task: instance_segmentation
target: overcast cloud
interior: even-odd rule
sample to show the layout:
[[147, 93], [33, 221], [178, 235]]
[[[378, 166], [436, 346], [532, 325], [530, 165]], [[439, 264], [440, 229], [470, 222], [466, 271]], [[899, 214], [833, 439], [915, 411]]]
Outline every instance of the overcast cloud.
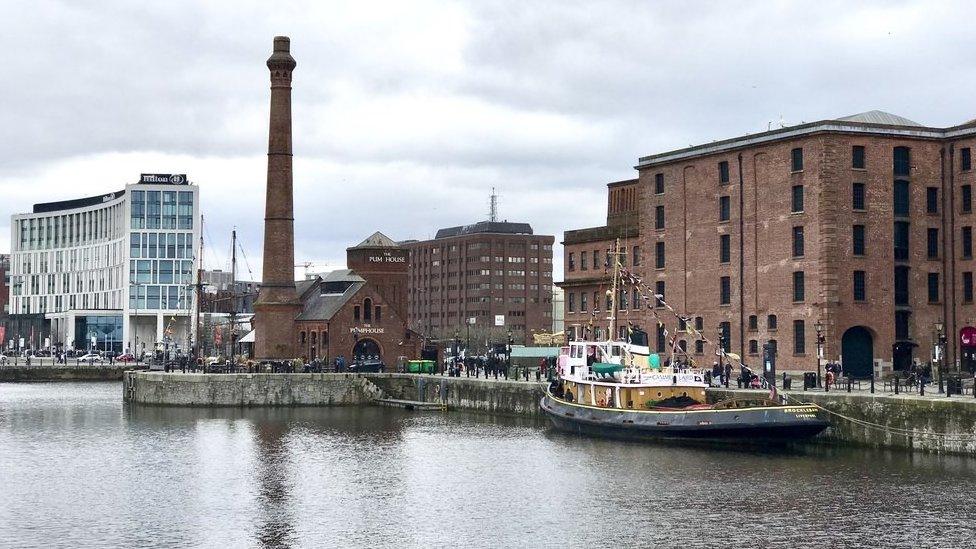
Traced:
[[187, 173], [199, 186], [208, 226], [206, 268], [227, 268], [230, 229], [237, 226], [255, 277], [259, 276], [265, 175], [269, 81], [265, 63], [275, 34], [289, 35], [298, 65], [294, 77], [294, 121], [297, 260], [342, 265], [346, 248], [379, 229], [395, 239], [428, 238], [439, 228], [485, 219], [490, 188], [497, 187], [504, 219], [530, 222], [538, 233], [561, 235], [565, 229], [599, 225], [605, 218], [605, 183], [636, 176], [633, 166], [639, 156], [763, 130], [771, 120], [798, 123], [881, 109], [933, 126], [954, 125], [976, 117], [976, 107], [967, 97], [976, 87], [970, 2], [537, 2], [275, 1], [145, 2], [40, 0], [3, 2], [0, 6], [0, 45], [5, 78], [0, 95], [0, 252], [9, 250], [9, 214], [28, 211], [33, 203], [106, 193], [136, 180], [140, 172]]

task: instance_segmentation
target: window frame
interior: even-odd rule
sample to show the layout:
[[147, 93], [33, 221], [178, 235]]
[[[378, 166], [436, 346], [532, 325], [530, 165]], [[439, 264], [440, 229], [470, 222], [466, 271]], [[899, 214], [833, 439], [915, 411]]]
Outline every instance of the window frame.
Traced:
[[854, 270], [852, 276], [852, 297], [853, 301], [858, 303], [867, 301], [866, 296], [866, 271], [862, 270]]
[[[865, 146], [861, 145], [852, 145], [852, 169], [861, 170], [866, 169], [866, 151]], [[858, 160], [860, 160], [860, 166], [859, 164]]]
[[798, 147], [791, 150], [791, 173], [795, 173], [802, 172], [804, 168], [803, 165], [803, 147]]

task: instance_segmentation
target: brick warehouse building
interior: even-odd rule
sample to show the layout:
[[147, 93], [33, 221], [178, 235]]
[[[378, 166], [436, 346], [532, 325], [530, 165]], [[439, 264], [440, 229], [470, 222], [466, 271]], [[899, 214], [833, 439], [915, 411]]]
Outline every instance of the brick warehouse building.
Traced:
[[[931, 128], [888, 113], [874, 111], [844, 118], [809, 123], [644, 157], [638, 161], [640, 248], [648, 251], [637, 269], [650, 287], [664, 291], [666, 301], [714, 337], [720, 329], [728, 334], [728, 349], [742, 355], [747, 363], [757, 364], [763, 343], [776, 344], [780, 369], [813, 371], [818, 368], [816, 327], [823, 325], [823, 360], [844, 361], [846, 371], [857, 376], [903, 368], [913, 360], [926, 361], [931, 357], [939, 323], [947, 334], [946, 360], [967, 370], [974, 348], [962, 346], [962, 331], [976, 324], [976, 309], [973, 305], [972, 204], [972, 150], [976, 134], [976, 120], [951, 128]], [[683, 337], [690, 352], [704, 356], [712, 349]], [[567, 284], [572, 281], [566, 255]], [[663, 338], [657, 337], [657, 347], [663, 351]]]
[[[607, 225], [597, 227], [569, 230], [564, 233], [564, 281], [558, 284], [565, 292], [564, 303], [565, 330], [569, 339], [593, 336], [601, 339], [606, 336], [608, 304], [607, 290], [611, 287], [611, 276], [607, 268], [607, 253], [614, 248], [619, 238], [622, 253], [621, 262], [629, 268], [640, 269], [642, 260], [639, 217], [639, 179], [608, 183]], [[644, 325], [646, 315], [640, 310], [641, 302], [636, 292], [629, 290], [625, 296], [622, 291], [619, 300], [622, 325], [629, 321]]]
[[320, 358], [330, 361], [342, 354], [348, 363], [378, 359], [392, 369], [400, 357], [415, 358], [419, 357], [420, 339], [408, 329], [406, 319], [407, 265], [408, 251], [378, 231], [356, 246], [347, 249], [347, 269], [333, 271], [325, 276], [299, 282], [297, 289], [304, 308], [296, 320], [296, 337], [300, 357]]
[[552, 327], [552, 253], [553, 235], [534, 235], [530, 224], [501, 221], [483, 221], [470, 225], [440, 229], [432, 240], [403, 242], [409, 252], [409, 276], [408, 317], [412, 329], [434, 339], [451, 339], [456, 332], [464, 341], [470, 337], [473, 347], [480, 348], [484, 341], [499, 343], [505, 341], [509, 329], [516, 344], [531, 341], [532, 332], [549, 332]]

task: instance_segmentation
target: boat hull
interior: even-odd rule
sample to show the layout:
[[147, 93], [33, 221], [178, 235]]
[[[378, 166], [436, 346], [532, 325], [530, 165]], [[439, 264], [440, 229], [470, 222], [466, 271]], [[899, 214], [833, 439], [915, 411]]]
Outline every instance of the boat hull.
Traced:
[[806, 439], [817, 435], [828, 427], [829, 423], [818, 416], [816, 407], [808, 405], [788, 406], [770, 406], [716, 410], [661, 411], [627, 410], [597, 407], [562, 401], [547, 392], [540, 402], [541, 407], [556, 428], [563, 431], [592, 436], [631, 439], [694, 439], [698, 440], [785, 441]]

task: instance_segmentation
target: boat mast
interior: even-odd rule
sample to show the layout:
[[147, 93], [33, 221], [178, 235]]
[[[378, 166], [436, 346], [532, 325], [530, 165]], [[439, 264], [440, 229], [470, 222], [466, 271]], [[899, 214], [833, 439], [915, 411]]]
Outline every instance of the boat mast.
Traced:
[[232, 342], [230, 357], [233, 358], [236, 354], [236, 338], [237, 334], [236, 330], [237, 326], [236, 321], [237, 307], [238, 287], [236, 281], [236, 251], [237, 247], [236, 228], [233, 228], [232, 233], [231, 280], [231, 311], [230, 315], [231, 321], [230, 325], [231, 331], [231, 344]]
[[195, 356], [199, 358], [201, 349], [200, 342], [200, 326], [201, 312], [202, 290], [202, 279], [204, 242], [203, 233], [204, 217], [201, 213], [200, 220], [200, 226], [199, 249], [197, 256], [197, 267], [195, 290], [194, 322], [193, 329], [195, 334], [194, 338]]
[[620, 246], [619, 238], [616, 239], [614, 249], [612, 253], [613, 263], [613, 268], [611, 292], [611, 307], [609, 320], [610, 320], [608, 340], [616, 339], [617, 325], [618, 301], [618, 291], [620, 260], [619, 262]]

